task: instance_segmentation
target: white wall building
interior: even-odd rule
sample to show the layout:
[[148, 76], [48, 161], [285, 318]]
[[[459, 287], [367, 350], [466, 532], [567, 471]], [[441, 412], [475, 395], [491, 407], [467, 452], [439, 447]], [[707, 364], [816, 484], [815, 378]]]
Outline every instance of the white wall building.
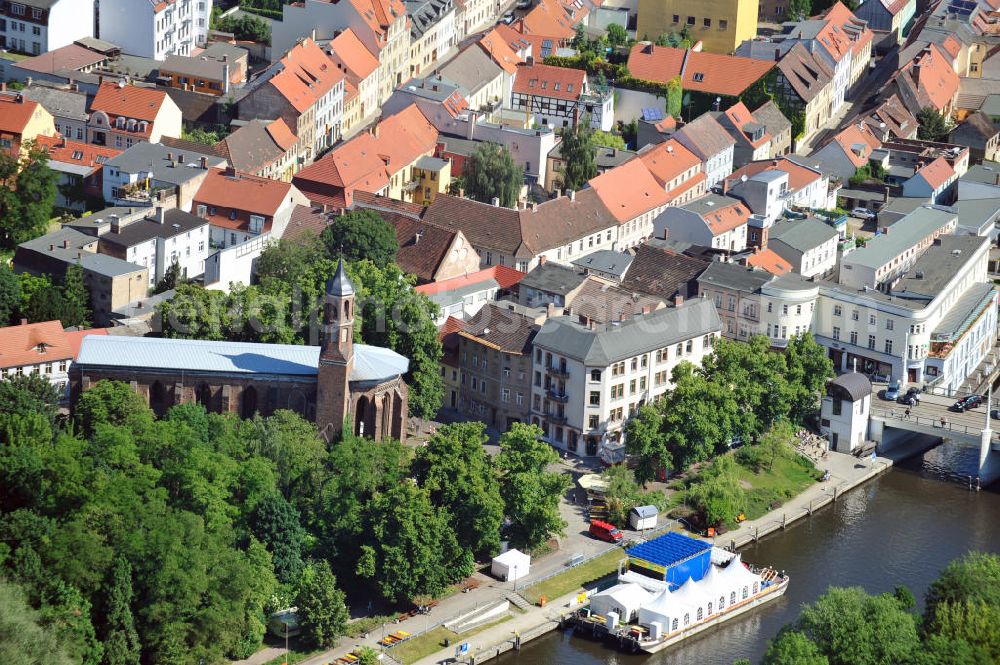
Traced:
[[0, 7], [0, 49], [4, 49], [37, 55], [68, 45], [81, 38], [93, 36], [94, 0], [20, 0], [5, 2]]
[[750, 210], [739, 200], [731, 197], [709, 194], [678, 207], [668, 207], [654, 219], [655, 237], [700, 245], [738, 253], [747, 247], [747, 224], [750, 218]]
[[151, 0], [100, 0], [100, 38], [118, 44], [125, 53], [162, 61], [169, 55], [191, 56], [195, 47], [206, 42], [213, 0], [162, 0], [158, 2]]
[[872, 388], [870, 380], [859, 372], [848, 372], [831, 381], [827, 387], [827, 395], [823, 397], [821, 404], [821, 414], [820, 431], [829, 438], [831, 449], [844, 453], [850, 453], [863, 445], [866, 439], [870, 414]]
[[567, 316], [547, 319], [533, 341], [532, 422], [542, 427], [545, 440], [558, 448], [582, 455], [594, 456], [609, 447], [620, 448], [623, 442], [622, 424], [642, 405], [656, 398], [669, 388], [671, 372], [678, 363], [685, 361], [698, 365], [711, 350], [722, 328], [719, 317], [710, 301], [698, 300], [673, 308], [665, 308], [621, 322], [588, 327]]
[[792, 264], [792, 270], [804, 277], [825, 276], [832, 273], [836, 265], [839, 234], [835, 228], [816, 218], [810, 217], [806, 219], [779, 222], [770, 229], [767, 247]]

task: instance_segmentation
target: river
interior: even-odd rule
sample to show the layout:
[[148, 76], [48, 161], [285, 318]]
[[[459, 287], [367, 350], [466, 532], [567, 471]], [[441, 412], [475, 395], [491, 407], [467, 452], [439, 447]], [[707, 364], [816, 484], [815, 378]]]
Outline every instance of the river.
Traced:
[[784, 597], [655, 655], [626, 655], [600, 643], [557, 632], [525, 645], [519, 653], [500, 658], [503, 665], [592, 665], [603, 664], [688, 665], [730, 665], [737, 658], [748, 658], [757, 663], [780, 628], [798, 617], [802, 605], [813, 601], [830, 586], [861, 586], [873, 593], [890, 591], [898, 585], [906, 585], [922, 601], [923, 593], [946, 563], [970, 550], [1000, 552], [1000, 487], [995, 485], [981, 492], [969, 492], [966, 483], [955, 482], [975, 465], [976, 450], [945, 444], [898, 466], [886, 474], [844, 495], [838, 502], [741, 551], [745, 560], [784, 569], [791, 577], [790, 586]]

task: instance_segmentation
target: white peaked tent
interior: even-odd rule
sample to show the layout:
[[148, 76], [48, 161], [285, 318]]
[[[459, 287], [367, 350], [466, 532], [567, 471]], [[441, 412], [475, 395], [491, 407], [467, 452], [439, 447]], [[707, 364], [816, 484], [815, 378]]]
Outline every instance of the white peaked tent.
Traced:
[[530, 568], [530, 556], [515, 549], [511, 549], [493, 558], [491, 569], [491, 574], [501, 580], [519, 580], [528, 575]]
[[649, 626], [655, 622], [660, 624], [663, 632], [668, 633], [675, 629], [672, 622], [677, 619], [679, 628], [682, 617], [686, 613], [690, 613], [691, 608], [678, 603], [671, 592], [664, 590], [649, 603], [639, 610], [638, 619], [639, 624]]
[[720, 587], [720, 594], [725, 591], [727, 606], [733, 603], [733, 594], [735, 594], [736, 603], [759, 591], [761, 578], [747, 569], [738, 555], [731, 561], [727, 567], [721, 570], [719, 575]]
[[604, 591], [592, 595], [590, 599], [590, 609], [593, 614], [605, 616], [610, 612], [616, 612], [622, 622], [630, 622], [645, 604], [649, 602], [652, 597], [650, 593], [637, 584], [626, 583], [616, 585]]

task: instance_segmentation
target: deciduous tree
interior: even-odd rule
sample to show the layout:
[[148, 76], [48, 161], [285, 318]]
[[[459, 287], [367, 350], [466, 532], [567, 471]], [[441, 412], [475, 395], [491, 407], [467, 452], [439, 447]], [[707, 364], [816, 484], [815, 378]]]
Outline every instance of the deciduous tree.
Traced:
[[506, 147], [493, 143], [482, 143], [473, 152], [466, 164], [466, 170], [463, 175], [466, 186], [466, 195], [481, 202], [490, 203], [497, 197], [501, 206], [513, 207], [518, 200], [524, 181], [523, 169], [515, 164], [512, 155]]
[[140, 665], [140, 647], [139, 638], [135, 628], [132, 607], [134, 597], [131, 565], [122, 557], [117, 557], [114, 562], [107, 594], [105, 623], [106, 629], [104, 640], [105, 651], [103, 661], [105, 665]]
[[576, 191], [582, 188], [589, 180], [597, 175], [594, 151], [593, 131], [589, 128], [589, 118], [585, 116], [578, 121], [575, 127], [567, 127], [561, 132], [560, 154], [564, 164], [562, 175], [563, 186], [569, 191]]
[[18, 244], [44, 234], [48, 226], [56, 199], [58, 174], [48, 167], [48, 152], [29, 140], [22, 147], [22, 156], [11, 155], [9, 151], [0, 152], [0, 248], [12, 249]]
[[333, 218], [332, 222], [323, 230], [321, 238], [326, 246], [328, 255], [333, 258], [343, 257], [345, 261], [352, 262], [367, 259], [380, 266], [393, 262], [399, 249], [395, 228], [375, 211], [363, 209], [351, 211]]
[[312, 646], [322, 648], [332, 647], [339, 636], [344, 633], [349, 617], [344, 594], [337, 586], [337, 581], [325, 560], [311, 564], [303, 573], [300, 581], [296, 602], [298, 609], [298, 619], [303, 639]]

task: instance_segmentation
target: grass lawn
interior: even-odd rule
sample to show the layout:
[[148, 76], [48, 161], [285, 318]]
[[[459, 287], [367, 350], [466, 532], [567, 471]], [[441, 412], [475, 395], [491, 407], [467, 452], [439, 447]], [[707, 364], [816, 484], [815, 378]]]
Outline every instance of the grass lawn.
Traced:
[[410, 639], [387, 651], [393, 658], [404, 665], [409, 665], [437, 652], [445, 647], [445, 639], [449, 640], [451, 645], [456, 645], [469, 637], [512, 618], [511, 616], [506, 616], [498, 620], [465, 632], [460, 635], [442, 626], [435, 627], [426, 633]]
[[537, 604], [542, 595], [551, 600], [572, 592], [587, 583], [603, 577], [616, 571], [619, 561], [625, 557], [623, 550], [617, 548], [582, 564], [574, 567], [521, 591], [521, 595], [531, 603]]
[[764, 469], [759, 474], [739, 464], [738, 474], [741, 481], [748, 484], [753, 488], [748, 491], [748, 508], [745, 516], [751, 520], [759, 518], [771, 510], [771, 503], [775, 501], [784, 502], [797, 495], [816, 482], [817, 471], [813, 468], [808, 468], [790, 458], [780, 458], [775, 460], [771, 471]]

